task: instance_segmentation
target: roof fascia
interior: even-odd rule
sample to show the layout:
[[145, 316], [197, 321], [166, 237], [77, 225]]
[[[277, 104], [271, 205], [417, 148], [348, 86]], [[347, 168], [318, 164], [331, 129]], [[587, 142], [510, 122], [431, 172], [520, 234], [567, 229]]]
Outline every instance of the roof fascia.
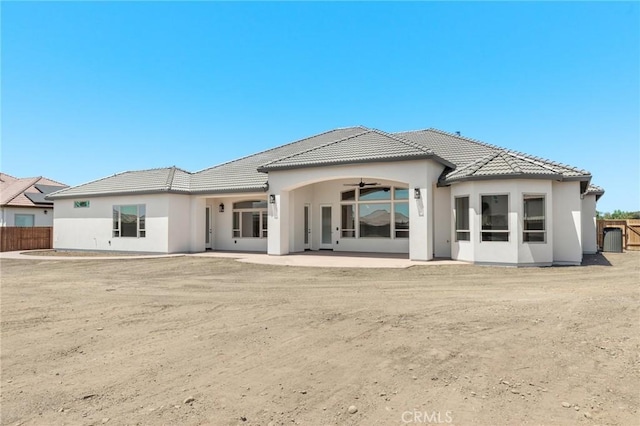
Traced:
[[119, 191], [100, 193], [63, 194], [55, 195], [56, 193], [45, 196], [45, 200], [54, 200], [69, 199], [102, 197], [117, 196], [132, 196], [141, 195], [164, 194], [191, 195], [190, 191], [170, 190], [163, 189], [161, 190], [153, 190], [131, 191]]
[[245, 193], [268, 192], [268, 184], [257, 187], [252, 187], [230, 188], [226, 188], [214, 190], [206, 189], [208, 190], [202, 190], [190, 191], [190, 194], [197, 195], [206, 195], [210, 194], [213, 195], [222, 194]]
[[332, 166], [355, 164], [378, 163], [384, 163], [400, 161], [431, 159], [446, 165], [451, 164], [433, 154], [425, 153], [426, 154], [407, 155], [385, 158], [360, 159], [339, 161], [337, 160], [320, 163], [314, 163], [302, 164], [262, 166], [256, 170], [265, 173], [272, 171], [290, 170], [308, 168], [312, 168]]

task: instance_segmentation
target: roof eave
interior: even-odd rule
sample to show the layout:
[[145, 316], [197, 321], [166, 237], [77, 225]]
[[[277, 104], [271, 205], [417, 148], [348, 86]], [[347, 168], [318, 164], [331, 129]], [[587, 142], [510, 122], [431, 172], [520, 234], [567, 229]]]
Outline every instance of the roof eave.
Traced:
[[[445, 178], [443, 182], [438, 184], [440, 186], [447, 186], [451, 184], [470, 181], [477, 181], [515, 179], [530, 179], [543, 180], [566, 181], [567, 179], [560, 174], [553, 174], [515, 173], [513, 174], [490, 175], [472, 176], [466, 176], [458, 178], [448, 179]], [[571, 180], [577, 180], [576, 178]]]
[[211, 190], [212, 189], [197, 190], [191, 191], [190, 194], [197, 195], [205, 195], [212, 194], [210, 195], [224, 194], [243, 193], [264, 192], [268, 192], [268, 184], [265, 185], [253, 187], [226, 188], [217, 189]]
[[160, 190], [118, 191], [99, 193], [87, 193], [65, 194], [61, 194], [57, 195], [53, 194], [47, 195], [44, 199], [56, 201], [57, 200], [79, 198], [99, 197], [120, 196], [152, 195], [153, 194], [167, 194], [190, 195], [190, 192], [185, 190], [176, 190], [172, 189], [170, 190]]
[[434, 154], [429, 153], [397, 156], [395, 157], [348, 160], [337, 160], [313, 163], [281, 165], [264, 165], [259, 167], [256, 171], [263, 173], [267, 173], [271, 171], [275, 171], [290, 170], [308, 168], [345, 165], [354, 164], [379, 163], [386, 163], [391, 162], [429, 159], [434, 160], [446, 166], [454, 168], [456, 166], [451, 163]]

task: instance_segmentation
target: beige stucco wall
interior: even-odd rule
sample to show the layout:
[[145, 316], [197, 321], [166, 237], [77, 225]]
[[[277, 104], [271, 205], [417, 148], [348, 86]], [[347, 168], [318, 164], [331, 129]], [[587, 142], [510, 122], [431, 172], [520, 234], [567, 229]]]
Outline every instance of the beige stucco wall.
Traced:
[[582, 246], [582, 203], [579, 182], [553, 182], [553, 198], [554, 202], [553, 211], [553, 229], [556, 237], [553, 239], [554, 247], [554, 263], [573, 265], [581, 263], [583, 251]]
[[[190, 197], [185, 195], [167, 194], [153, 194], [151, 195], [95, 197], [82, 197], [77, 200], [90, 200], [90, 206], [86, 208], [75, 208], [73, 199], [55, 201], [54, 218], [54, 249], [130, 251], [139, 252], [167, 253], [189, 251]], [[146, 204], [146, 234], [145, 238], [125, 237], [113, 237], [112, 230], [113, 222], [112, 215], [113, 205], [131, 205], [134, 204]]]
[[21, 214], [34, 215], [34, 226], [39, 227], [49, 227], [53, 226], [53, 218], [54, 220], [53, 208], [25, 207], [12, 207], [8, 206], [0, 208], [0, 226], [4, 226], [11, 227], [15, 226], [15, 214]]
[[597, 253], [598, 248], [597, 245], [597, 235], [596, 212], [596, 195], [585, 195], [582, 200], [582, 204], [581, 208], [582, 212], [582, 241], [583, 253], [588, 254], [592, 254]]

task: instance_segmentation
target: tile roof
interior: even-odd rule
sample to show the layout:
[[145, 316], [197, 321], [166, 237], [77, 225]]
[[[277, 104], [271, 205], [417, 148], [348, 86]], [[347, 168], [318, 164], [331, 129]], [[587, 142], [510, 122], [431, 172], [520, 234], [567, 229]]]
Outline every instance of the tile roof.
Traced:
[[49, 196], [50, 199], [63, 198], [71, 198], [83, 196], [96, 195], [133, 194], [166, 192], [171, 193], [189, 193], [189, 184], [191, 173], [178, 168], [174, 167], [160, 168], [136, 171], [128, 171], [120, 173], [84, 184], [58, 191]]
[[268, 150], [196, 172], [190, 173], [175, 167], [126, 172], [57, 192], [51, 198], [65, 198], [81, 196], [166, 192], [206, 194], [267, 191], [268, 187], [268, 177], [265, 172], [286, 169], [377, 161], [393, 161], [416, 158], [432, 158], [447, 166], [438, 184], [445, 185], [460, 181], [479, 179], [516, 178], [576, 179], [583, 181], [585, 191], [591, 176], [587, 171], [513, 151], [465, 137], [433, 129], [388, 133], [360, 126], [332, 130]]
[[502, 150], [502, 148], [484, 143], [473, 139], [445, 132], [435, 129], [423, 129], [425, 130], [410, 131], [394, 133], [398, 136], [426, 147], [432, 150], [438, 156], [454, 164], [458, 167], [468, 164], [496, 151]]
[[272, 161], [279, 159], [323, 145], [359, 134], [369, 130], [360, 126], [335, 129], [272, 149], [203, 170], [193, 174], [191, 184], [191, 190], [195, 193], [265, 191], [268, 187], [267, 182], [268, 178], [266, 174], [258, 172], [259, 167]]
[[[305, 150], [273, 161], [262, 166], [257, 170], [264, 171], [330, 165], [358, 163], [376, 161], [411, 159], [435, 157], [433, 151], [421, 145], [403, 139], [397, 136], [373, 129], [368, 129], [363, 132]], [[445, 163], [449, 166], [453, 164]]]
[[591, 184], [590, 184], [584, 194], [587, 195], [595, 195], [596, 197], [596, 201], [600, 199], [605, 192], [604, 189], [598, 186]]
[[457, 181], [496, 178], [539, 178], [559, 180], [575, 178], [590, 177], [589, 173], [572, 167], [507, 150], [497, 150], [485, 156], [452, 171], [444, 176], [440, 183], [449, 184]]
[[68, 187], [64, 184], [44, 177], [18, 178], [0, 172], [0, 206], [28, 207], [50, 206], [53, 202], [44, 199], [44, 196], [56, 190], [59, 190]]

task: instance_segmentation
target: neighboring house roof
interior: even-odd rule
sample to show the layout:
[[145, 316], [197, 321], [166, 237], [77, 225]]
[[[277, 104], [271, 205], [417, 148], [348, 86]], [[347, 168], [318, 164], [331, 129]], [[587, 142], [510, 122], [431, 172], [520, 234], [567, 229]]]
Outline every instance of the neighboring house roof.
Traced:
[[67, 188], [67, 185], [61, 183], [44, 177], [18, 178], [8, 175], [4, 173], [0, 173], [0, 206], [27, 207], [51, 207], [52, 201], [44, 199], [46, 195], [55, 191]]
[[332, 130], [278, 147], [196, 172], [190, 173], [175, 167], [121, 173], [54, 193], [50, 198], [69, 198], [81, 196], [169, 192], [178, 193], [207, 194], [264, 191], [268, 190], [268, 177], [265, 173], [270, 171], [378, 161], [393, 161], [423, 158], [430, 158], [446, 166], [438, 184], [443, 185], [469, 180], [516, 178], [540, 178], [558, 180], [580, 180], [584, 193], [591, 178], [589, 172], [548, 160], [512, 151], [465, 137], [434, 129], [400, 132], [392, 134], [360, 126]]

